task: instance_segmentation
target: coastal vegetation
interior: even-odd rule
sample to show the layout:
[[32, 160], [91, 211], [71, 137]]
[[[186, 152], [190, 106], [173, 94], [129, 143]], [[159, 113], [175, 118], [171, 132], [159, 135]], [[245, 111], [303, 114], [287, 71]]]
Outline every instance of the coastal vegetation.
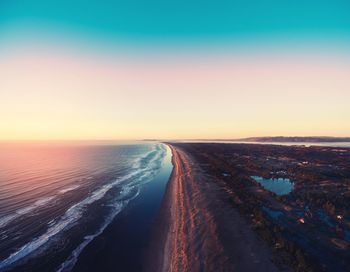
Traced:
[[[274, 261], [282, 270], [290, 268], [296, 271], [349, 271], [350, 265], [350, 149], [327, 147], [316, 147], [240, 144], [187, 144], [183, 143], [175, 145], [190, 153], [206, 174], [210, 175], [213, 182], [217, 183], [228, 194], [228, 200], [234, 209], [238, 210], [260, 237], [267, 242], [274, 251]], [[285, 195], [279, 195], [266, 189], [251, 176], [259, 176], [267, 179], [274, 178], [287, 178], [293, 180], [294, 186], [293, 191]]]

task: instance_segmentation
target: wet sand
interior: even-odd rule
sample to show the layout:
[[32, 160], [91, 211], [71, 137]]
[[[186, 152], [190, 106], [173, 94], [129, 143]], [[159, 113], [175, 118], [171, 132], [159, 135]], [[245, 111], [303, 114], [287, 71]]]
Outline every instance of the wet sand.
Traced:
[[146, 271], [258, 271], [278, 271], [272, 261], [272, 251], [257, 236], [246, 221], [232, 207], [227, 200], [226, 192], [212, 181], [200, 168], [193, 159], [180, 148], [170, 145], [172, 152], [173, 170], [171, 178], [167, 186], [154, 239], [154, 243], [147, 258]]

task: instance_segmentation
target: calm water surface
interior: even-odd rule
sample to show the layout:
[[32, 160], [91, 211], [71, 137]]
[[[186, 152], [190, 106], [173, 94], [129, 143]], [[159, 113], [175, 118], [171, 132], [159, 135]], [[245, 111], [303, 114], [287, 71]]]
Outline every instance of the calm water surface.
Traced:
[[294, 186], [293, 182], [291, 182], [291, 180], [287, 178], [274, 178], [266, 179], [262, 177], [258, 176], [252, 176], [252, 178], [260, 184], [266, 189], [277, 194], [278, 195], [285, 195], [289, 193], [293, 190]]

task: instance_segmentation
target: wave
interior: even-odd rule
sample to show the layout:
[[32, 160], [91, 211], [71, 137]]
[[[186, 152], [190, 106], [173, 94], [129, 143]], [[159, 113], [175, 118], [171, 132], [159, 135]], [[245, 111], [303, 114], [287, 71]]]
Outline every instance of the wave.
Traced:
[[84, 242], [83, 242], [74, 250], [73, 251], [69, 258], [63, 263], [61, 265], [56, 272], [60, 272], [69, 271], [73, 268], [76, 263], [78, 259], [78, 257], [85, 247], [96, 237], [101, 234], [104, 230], [109, 224], [112, 219], [120, 212], [121, 212], [125, 204], [121, 203], [117, 203], [117, 205], [115, 205], [115, 210], [107, 219], [102, 226], [95, 234], [86, 236], [84, 238]]
[[[82, 201], [71, 206], [61, 218], [54, 225], [49, 227], [46, 232], [23, 246], [4, 260], [0, 262], [0, 269], [7, 267], [32, 253], [48, 242], [55, 236], [67, 230], [75, 224], [81, 217], [87, 206], [104, 197], [106, 193], [116, 186], [121, 185], [125, 182], [134, 179], [133, 181], [123, 185], [120, 195], [121, 197], [125, 197], [133, 188], [142, 184], [155, 175], [157, 171], [159, 171], [161, 162], [165, 155], [165, 148], [158, 144], [143, 157], [137, 159], [133, 165], [130, 173], [113, 181], [100, 187]], [[116, 204], [114, 211], [106, 220], [98, 232], [93, 235], [86, 236], [84, 242], [76, 248], [66, 262], [63, 263], [60, 271], [70, 271], [66, 269], [73, 267], [70, 263], [75, 263], [77, 257], [80, 253], [87, 245], [90, 242], [104, 230], [113, 219], [125, 206], [129, 201], [138, 195], [139, 188], [137, 187], [137, 192], [130, 200], [119, 200]], [[33, 210], [44, 203], [44, 199], [42, 199], [37, 201], [37, 206], [33, 205]], [[57, 196], [54, 196], [45, 203], [47, 203]], [[147, 158], [149, 159], [147, 164]]]
[[33, 211], [41, 206], [45, 205], [57, 197], [55, 196], [49, 196], [51, 197], [46, 197], [38, 200], [31, 205], [27, 207], [16, 210], [15, 213], [11, 214], [0, 219], [0, 228], [4, 227], [9, 223], [17, 218]]
[[59, 192], [60, 194], [64, 194], [65, 193], [76, 189], [80, 187], [80, 185], [75, 185], [68, 187], [60, 190]]
[[[101, 234], [115, 217], [118, 213], [119, 214], [128, 203], [130, 201], [137, 197], [139, 193], [139, 189], [136, 194], [130, 199], [115, 203], [113, 206], [114, 210], [113, 211], [106, 219], [103, 224], [99, 229], [97, 232], [92, 235], [88, 235], [84, 237], [84, 241], [75, 249], [73, 251], [66, 261], [58, 268], [57, 272], [67, 272], [71, 270], [75, 265], [77, 261], [80, 254], [83, 250], [89, 243], [93, 241], [93, 239]], [[125, 192], [129, 193], [129, 190], [125, 190]]]
[[75, 185], [60, 190], [57, 195], [42, 198], [36, 201], [32, 204], [27, 207], [16, 210], [14, 213], [1, 218], [0, 219], [0, 228], [4, 227], [14, 220], [24, 215], [28, 214], [41, 207], [49, 203], [59, 197], [60, 195], [76, 189], [81, 186], [79, 185]]

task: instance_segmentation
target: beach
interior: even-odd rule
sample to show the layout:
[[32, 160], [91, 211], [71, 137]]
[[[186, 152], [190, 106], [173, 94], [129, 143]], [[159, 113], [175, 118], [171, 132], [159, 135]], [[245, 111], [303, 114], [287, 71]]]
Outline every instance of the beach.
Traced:
[[153, 246], [149, 257], [153, 260], [151, 264], [149, 261], [145, 271], [278, 271], [272, 261], [272, 253], [268, 246], [258, 238], [247, 222], [229, 205], [227, 193], [207, 176], [193, 158], [183, 150], [175, 145], [169, 144], [172, 151], [173, 170], [163, 201]]

